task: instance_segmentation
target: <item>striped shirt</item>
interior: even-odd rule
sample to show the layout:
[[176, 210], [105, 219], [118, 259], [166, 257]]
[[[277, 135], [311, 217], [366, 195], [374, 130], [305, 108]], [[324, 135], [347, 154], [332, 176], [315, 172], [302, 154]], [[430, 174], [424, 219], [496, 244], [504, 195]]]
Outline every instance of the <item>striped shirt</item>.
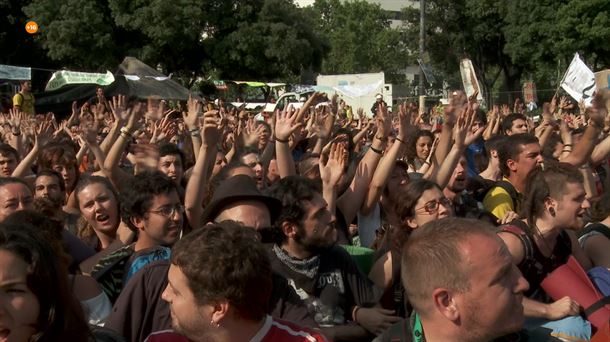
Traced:
[[[250, 342], [272, 342], [276, 341], [289, 342], [327, 342], [328, 340], [320, 333], [311, 329], [301, 327], [293, 323], [277, 319], [267, 316], [263, 325], [259, 331], [250, 339]], [[155, 332], [148, 336], [144, 342], [190, 342], [190, 340], [183, 336], [178, 334], [171, 330]]]

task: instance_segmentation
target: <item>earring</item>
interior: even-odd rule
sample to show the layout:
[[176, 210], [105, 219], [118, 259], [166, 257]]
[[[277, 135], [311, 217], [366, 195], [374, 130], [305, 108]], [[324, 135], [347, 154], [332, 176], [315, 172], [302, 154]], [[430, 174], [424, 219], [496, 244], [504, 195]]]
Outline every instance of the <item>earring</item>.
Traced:
[[552, 214], [550, 215], [554, 217], [556, 215], [555, 210], [553, 207], [550, 207], [549, 209], [549, 213]]
[[220, 324], [215, 322], [212, 318], [211, 323], [211, 325], [214, 326], [216, 326], [216, 328], [220, 327]]

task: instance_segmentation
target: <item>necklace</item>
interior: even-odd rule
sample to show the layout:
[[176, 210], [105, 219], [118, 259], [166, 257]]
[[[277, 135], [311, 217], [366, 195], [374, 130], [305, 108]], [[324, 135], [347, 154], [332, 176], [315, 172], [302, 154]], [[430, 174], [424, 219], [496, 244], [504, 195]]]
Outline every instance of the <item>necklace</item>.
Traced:
[[541, 250], [541, 254], [552, 261], [554, 261], [555, 257], [554, 253], [554, 249], [553, 249], [547, 244], [546, 240], [541, 232], [535, 223], [534, 222], [534, 227], [536, 234], [541, 241], [544, 246], [544, 247], [549, 255], [548, 257], [544, 255]]

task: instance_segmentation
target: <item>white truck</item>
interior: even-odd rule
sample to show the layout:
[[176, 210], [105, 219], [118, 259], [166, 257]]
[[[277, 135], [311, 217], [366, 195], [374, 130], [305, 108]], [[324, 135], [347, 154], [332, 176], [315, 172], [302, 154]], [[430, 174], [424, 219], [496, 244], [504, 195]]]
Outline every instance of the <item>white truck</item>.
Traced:
[[391, 84], [385, 84], [384, 72], [378, 73], [347, 74], [337, 75], [318, 75], [317, 80], [317, 86], [328, 88], [332, 88], [345, 102], [353, 108], [354, 114], [358, 108], [363, 108], [365, 115], [372, 117], [371, 108], [376, 100], [376, 95], [381, 94], [384, 100], [389, 106], [393, 106], [393, 88]]

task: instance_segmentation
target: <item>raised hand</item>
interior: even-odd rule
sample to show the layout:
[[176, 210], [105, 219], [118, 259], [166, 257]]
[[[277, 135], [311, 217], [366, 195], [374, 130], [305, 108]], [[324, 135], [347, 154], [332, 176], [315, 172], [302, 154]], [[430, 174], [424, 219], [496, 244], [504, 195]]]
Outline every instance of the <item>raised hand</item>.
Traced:
[[116, 122], [123, 122], [127, 120], [129, 115], [126, 110], [126, 97], [123, 95], [118, 95], [111, 98], [112, 101], [109, 104], [112, 113]]
[[[217, 146], [220, 136], [219, 123], [219, 113], [217, 110], [213, 110], [207, 112], [203, 114], [202, 144], [202, 146]], [[227, 136], [227, 140], [229, 139]]]
[[467, 103], [467, 98], [464, 92], [458, 90], [455, 95], [452, 96], [449, 102], [449, 105], [445, 107], [444, 111], [445, 119], [445, 123], [450, 126], [453, 126], [456, 122], [458, 117], [463, 110]]
[[466, 146], [466, 138], [471, 128], [473, 121], [474, 117], [474, 113], [469, 105], [466, 109], [465, 107], [462, 112], [458, 118], [453, 128], [453, 135], [454, 143], [458, 146]]
[[169, 139], [176, 134], [176, 129], [175, 124], [169, 117], [167, 114], [164, 118], [153, 124], [154, 128], [153, 129], [153, 135], [151, 139], [150, 143], [155, 143]]
[[321, 155], [319, 164], [320, 174], [323, 183], [329, 186], [335, 186], [339, 181], [343, 173], [345, 166], [346, 162], [345, 153], [345, 149], [344, 144], [337, 143], [333, 143], [330, 148], [328, 158], [325, 163], [323, 156]]
[[377, 128], [377, 132], [376, 134], [378, 139], [383, 141], [387, 138], [390, 133], [392, 129], [392, 124], [391, 120], [387, 111], [387, 107], [382, 103], [378, 104], [376, 119], [375, 117]]
[[142, 106], [138, 101], [133, 107], [126, 111], [127, 123], [125, 127], [132, 132], [136, 130], [138, 127], [143, 114], [143, 110]]
[[9, 116], [5, 118], [6, 124], [7, 122], [10, 126], [14, 135], [19, 135], [21, 132], [21, 126], [22, 122], [25, 118], [25, 114], [16, 109], [9, 109]]
[[97, 141], [98, 126], [95, 122], [93, 125], [81, 125], [80, 130], [76, 135], [82, 146], [83, 145], [94, 146], [98, 144]]
[[257, 126], [255, 121], [253, 118], [249, 118], [243, 130], [241, 135], [241, 139], [245, 147], [246, 146], [256, 146], [258, 143], [260, 135], [264, 133], [264, 128], [261, 124]]
[[35, 130], [34, 141], [35, 146], [39, 147], [43, 147], [53, 136], [54, 129], [53, 128], [53, 121], [48, 119], [36, 124]]
[[133, 147], [133, 152], [135, 159], [136, 169], [141, 170], [141, 169], [156, 170], [158, 166], [158, 162], [159, 156], [158, 146], [153, 144], [134, 144]]
[[288, 108], [281, 112], [278, 111], [275, 126], [275, 136], [277, 141], [287, 141], [294, 132], [302, 126], [302, 123], [299, 122], [295, 122], [298, 113], [293, 109], [292, 105], [289, 105]]
[[412, 118], [417, 111], [417, 109], [414, 110], [410, 105], [405, 102], [399, 106], [399, 125], [398, 138], [402, 139], [403, 141], [416, 130], [416, 126], [412, 123]]
[[201, 102], [197, 100], [192, 98], [191, 94], [189, 94], [189, 98], [187, 104], [187, 112], [183, 112], [183, 119], [185, 123], [189, 130], [194, 130], [198, 128], [198, 118], [202, 111], [202, 106]]

